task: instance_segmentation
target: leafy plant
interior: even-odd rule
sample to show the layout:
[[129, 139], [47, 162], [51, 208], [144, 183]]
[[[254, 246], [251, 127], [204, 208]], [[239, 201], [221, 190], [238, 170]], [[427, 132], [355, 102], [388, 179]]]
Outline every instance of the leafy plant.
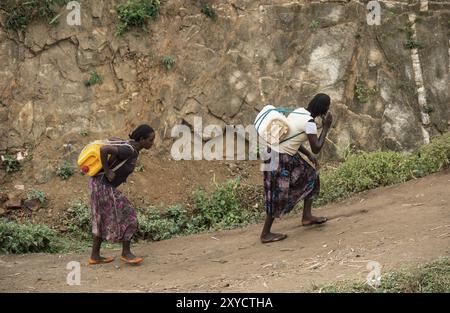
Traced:
[[217, 15], [214, 9], [214, 8], [207, 4], [203, 4], [201, 8], [201, 13], [202, 13], [206, 16], [213, 20], [215, 20], [217, 19]]
[[120, 36], [134, 27], [139, 27], [145, 31], [145, 26], [148, 20], [156, 18], [158, 16], [160, 9], [160, 0], [128, 0], [125, 4], [117, 5], [117, 11], [119, 19], [119, 24], [117, 28], [116, 34]]
[[168, 72], [170, 70], [175, 63], [175, 58], [172, 56], [165, 56], [161, 58], [161, 63], [165, 68]]
[[26, 28], [33, 20], [46, 20], [50, 24], [54, 25], [57, 20], [56, 7], [66, 4], [71, 0], [22, 0], [10, 5], [6, 4], [3, 8], [7, 15], [6, 24], [6, 28], [14, 30], [18, 30]]
[[358, 101], [362, 103], [364, 103], [368, 101], [369, 97], [375, 95], [377, 91], [376, 87], [372, 88], [367, 87], [366, 85], [360, 82], [357, 82], [355, 86], [355, 95]]
[[316, 20], [313, 20], [309, 25], [309, 29], [311, 32], [315, 32], [320, 26], [320, 21]]
[[25, 253], [48, 252], [54, 252], [58, 249], [54, 244], [57, 238], [57, 233], [53, 230], [44, 225], [37, 225], [29, 223], [21, 224], [3, 219], [0, 219], [0, 253]]
[[144, 172], [145, 168], [143, 164], [140, 164], [136, 166], [134, 171], [137, 172]]
[[98, 84], [102, 84], [103, 80], [101, 76], [95, 71], [92, 71], [88, 80], [86, 81], [85, 82], [85, 86], [89, 87]]
[[89, 135], [88, 131], [84, 131], [86, 130], [80, 132], [81, 137], [82, 136], [85, 137]]
[[61, 179], [66, 180], [70, 178], [74, 173], [74, 169], [72, 165], [69, 161], [65, 161], [61, 166], [59, 166], [56, 172], [57, 176], [59, 176]]
[[180, 228], [178, 227], [176, 223], [173, 219], [163, 218], [160, 213], [156, 207], [149, 207], [145, 208], [138, 209], [138, 236], [144, 239], [150, 239], [155, 241], [167, 239], [180, 232]]
[[91, 227], [91, 213], [90, 209], [87, 204], [80, 200], [78, 200], [71, 203], [69, 208], [67, 209], [66, 216], [66, 220], [65, 222], [67, 226], [68, 231], [80, 238], [87, 239], [90, 237]]
[[40, 203], [43, 204], [46, 202], [46, 196], [44, 192], [43, 191], [32, 189], [34, 190], [29, 191], [27, 195], [28, 200], [31, 200], [35, 199], [39, 200]]
[[423, 47], [420, 43], [415, 40], [411, 38], [410, 38], [408, 39], [407, 40], [405, 44], [404, 43], [405, 48], [410, 49], [419, 49]]
[[434, 109], [431, 105], [427, 105], [423, 108], [423, 112], [427, 114], [431, 114], [434, 110]]
[[367, 153], [365, 152], [350, 154], [342, 164], [335, 171], [321, 175], [321, 192], [314, 205], [321, 205], [338, 199], [347, 197], [355, 193], [370, 189], [404, 182], [408, 180], [424, 176], [438, 171], [442, 169], [450, 163], [450, 134], [446, 134], [432, 140], [430, 144], [422, 146], [418, 151], [410, 155], [391, 151], [383, 151]]
[[3, 157], [3, 165], [5, 166], [6, 172], [10, 173], [20, 171], [21, 169], [21, 165], [19, 161], [17, 160], [15, 156], [11, 155], [7, 155]]

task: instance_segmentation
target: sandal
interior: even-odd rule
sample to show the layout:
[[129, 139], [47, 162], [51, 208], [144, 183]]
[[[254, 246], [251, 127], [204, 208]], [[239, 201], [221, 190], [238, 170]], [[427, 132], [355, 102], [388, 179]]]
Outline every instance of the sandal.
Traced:
[[89, 265], [105, 264], [110, 263], [114, 261], [114, 258], [110, 257], [105, 257], [107, 258], [102, 258], [99, 260], [95, 260], [91, 258], [89, 259], [88, 264]]
[[265, 240], [261, 238], [261, 243], [265, 244], [268, 243], [279, 241], [283, 240], [287, 238], [287, 235], [283, 234], [273, 234], [274, 236], [273, 235], [272, 239]]
[[305, 226], [310, 226], [318, 224], [322, 224], [328, 221], [328, 218], [326, 217], [322, 217], [318, 218], [318, 219], [314, 221], [310, 221], [306, 223], [302, 222], [302, 225]]
[[138, 265], [142, 263], [143, 262], [143, 258], [136, 257], [132, 259], [129, 259], [123, 256], [121, 256], [120, 259], [124, 262], [128, 264], [134, 265]]

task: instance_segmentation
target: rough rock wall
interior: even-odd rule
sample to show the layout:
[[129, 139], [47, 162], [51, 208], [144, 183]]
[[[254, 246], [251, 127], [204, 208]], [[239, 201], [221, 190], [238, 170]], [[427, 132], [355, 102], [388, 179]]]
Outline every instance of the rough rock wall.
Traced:
[[[112, 131], [125, 133], [141, 121], [149, 121], [158, 131], [156, 146], [161, 153], [166, 153], [172, 142], [170, 131], [173, 125], [183, 123], [192, 126], [193, 116], [203, 116], [203, 124], [250, 124], [261, 107], [268, 102], [285, 107], [304, 106], [316, 92], [330, 93], [335, 121], [325, 153], [325, 157], [338, 158], [351, 146], [365, 150], [387, 149], [410, 150], [437, 134], [448, 131], [450, 118], [450, 72], [449, 49], [450, 1], [427, 1], [427, 9], [420, 0], [382, 1], [382, 25], [370, 27], [366, 21], [366, 1], [210, 1], [219, 17], [215, 22], [200, 13], [200, 1], [167, 0], [163, 3], [160, 16], [149, 24], [149, 33], [134, 31], [119, 37], [114, 35], [117, 24], [116, 5], [125, 1], [81, 0], [82, 26], [70, 26], [61, 21], [56, 27], [38, 21], [19, 32], [4, 29], [5, 13], [1, 13], [0, 42], [0, 154], [50, 139], [61, 144], [85, 131], [102, 136]], [[413, 30], [422, 49], [407, 49], [403, 46], [408, 40], [407, 26]], [[87, 87], [84, 83], [93, 69], [103, 77], [103, 84]], [[175, 57], [174, 68], [166, 72], [159, 59], [169, 55]], [[61, 7], [63, 21], [68, 11]]]

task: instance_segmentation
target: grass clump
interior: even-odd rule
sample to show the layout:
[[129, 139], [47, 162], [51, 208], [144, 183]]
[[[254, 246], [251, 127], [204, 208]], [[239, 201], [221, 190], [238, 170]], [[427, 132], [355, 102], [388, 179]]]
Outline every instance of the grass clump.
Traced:
[[158, 16], [160, 9], [160, 0], [129, 0], [125, 3], [117, 6], [117, 11], [119, 19], [119, 24], [117, 28], [116, 34], [120, 36], [135, 27], [138, 27], [145, 31], [147, 29], [145, 27], [148, 20], [156, 18]]
[[321, 176], [321, 192], [314, 205], [321, 205], [338, 199], [347, 197], [355, 193], [374, 188], [400, 183], [436, 172], [442, 169], [450, 163], [450, 135], [448, 133], [432, 140], [430, 144], [422, 146], [415, 153], [408, 155], [399, 152], [387, 151], [372, 152], [370, 153], [365, 152], [354, 154], [350, 154], [342, 164], [334, 171]]
[[22, 168], [20, 163], [16, 158], [15, 156], [11, 155], [7, 155], [3, 157], [2, 158], [3, 162], [2, 160], [3, 166], [4, 166], [7, 173], [11, 173], [20, 171]]
[[161, 63], [168, 72], [171, 68], [172, 68], [175, 63], [175, 58], [172, 56], [165, 56], [161, 58]]
[[3, 219], [0, 219], [0, 253], [26, 253], [49, 252], [57, 252], [58, 248], [55, 243], [57, 240], [57, 232], [44, 225], [37, 225], [29, 223], [21, 224]]
[[309, 24], [309, 28], [310, 32], [315, 32], [320, 26], [320, 21], [316, 20], [314, 20]]
[[90, 74], [90, 75], [89, 79], [84, 82], [85, 86], [88, 87], [93, 86], [97, 84], [102, 84], [103, 80], [103, 79], [96, 71], [92, 71]]
[[74, 173], [74, 169], [71, 163], [67, 161], [66, 161], [61, 165], [59, 166], [56, 172], [57, 176], [59, 176], [62, 180], [66, 180], [70, 178]]
[[344, 281], [326, 285], [321, 288], [321, 292], [336, 293], [446, 293], [450, 292], [450, 258], [443, 258], [415, 268], [404, 269], [393, 271], [381, 276], [381, 284], [377, 287], [373, 287], [364, 282]]
[[212, 20], [216, 20], [217, 19], [217, 15], [214, 9], [214, 8], [207, 4], [203, 4], [201, 7], [201, 13], [202, 13], [206, 16]]
[[2, 4], [0, 8], [6, 12], [7, 16], [5, 25], [7, 29], [16, 30], [24, 29], [32, 22], [38, 20], [44, 20], [51, 24], [55, 24], [58, 17], [56, 11], [58, 7], [68, 3], [71, 0], [21, 0]]
[[39, 200], [40, 203], [43, 204], [47, 201], [46, 196], [44, 192], [42, 191], [33, 189], [27, 193], [27, 199], [30, 200], [36, 199]]

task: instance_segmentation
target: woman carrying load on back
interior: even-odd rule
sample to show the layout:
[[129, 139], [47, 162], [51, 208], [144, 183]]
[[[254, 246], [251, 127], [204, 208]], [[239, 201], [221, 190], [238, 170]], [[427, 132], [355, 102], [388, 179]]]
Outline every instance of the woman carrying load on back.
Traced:
[[128, 176], [134, 171], [139, 154], [142, 149], [151, 149], [155, 138], [155, 132], [149, 125], [143, 124], [136, 128], [130, 135], [130, 140], [122, 144], [106, 145], [101, 147], [100, 154], [103, 169], [101, 174], [90, 178], [89, 183], [90, 196], [91, 200], [93, 244], [89, 265], [113, 262], [114, 258], [106, 258], [100, 256], [101, 241], [106, 240], [114, 243], [121, 242], [123, 246], [121, 259], [127, 263], [132, 264], [140, 264], [144, 260], [135, 256], [130, 249], [131, 240], [137, 229], [137, 216], [134, 208], [125, 196], [116, 188], [126, 181]]
[[[300, 108], [289, 114], [288, 119], [292, 129], [289, 130], [289, 139], [271, 148], [279, 153], [279, 159], [278, 168], [271, 171], [264, 171], [264, 190], [265, 206], [267, 215], [260, 238], [262, 243], [267, 243], [285, 239], [288, 235], [270, 232], [274, 219], [290, 212], [298, 202], [304, 199], [304, 206], [302, 224], [305, 226], [326, 223], [327, 217], [316, 217], [311, 214], [311, 208], [314, 197], [319, 194], [320, 188], [319, 176], [315, 169], [300, 156], [299, 151], [317, 166], [317, 160], [314, 154], [320, 153], [332, 123], [332, 114], [328, 112], [330, 105], [330, 97], [325, 94], [317, 94], [311, 101], [306, 109]], [[318, 138], [317, 126], [313, 119], [319, 116], [323, 118], [323, 130]], [[302, 144], [308, 140], [313, 153], [307, 150]], [[291, 134], [305, 133], [305, 135], [291, 137]]]

